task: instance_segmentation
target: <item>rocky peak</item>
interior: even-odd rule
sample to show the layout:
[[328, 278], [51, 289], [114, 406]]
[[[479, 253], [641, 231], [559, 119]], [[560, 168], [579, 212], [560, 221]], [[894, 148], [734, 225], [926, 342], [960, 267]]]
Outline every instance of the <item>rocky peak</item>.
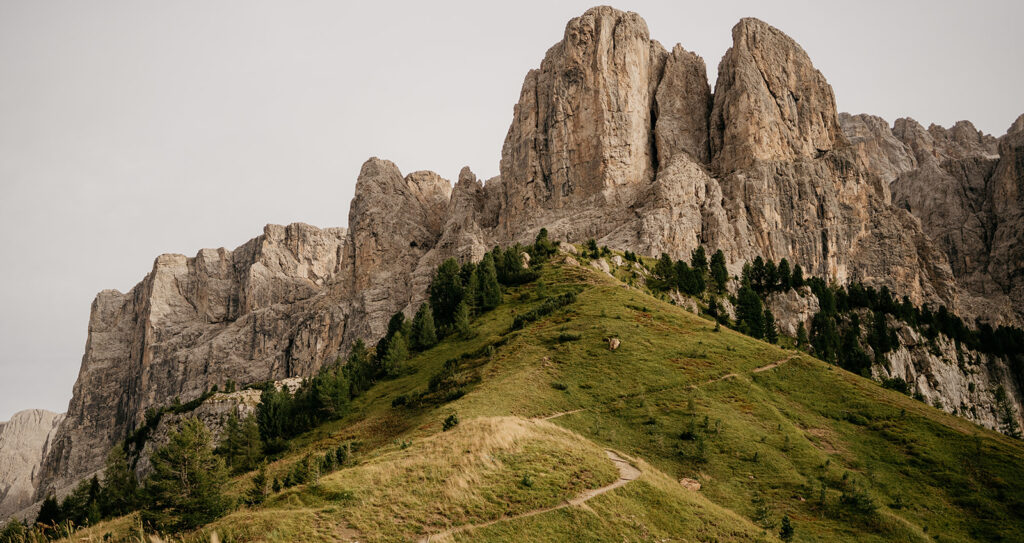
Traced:
[[1006, 135], [1004, 137], [1019, 133], [1024, 132], [1024, 113], [1017, 118], [1007, 131]]
[[670, 162], [673, 154], [679, 152], [688, 152], [697, 162], [708, 163], [710, 159], [708, 121], [712, 105], [711, 91], [707, 78], [706, 67], [703, 59], [694, 53], [687, 51], [677, 44], [667, 58], [656, 94], [656, 119], [654, 127], [659, 168]]
[[845, 142], [839, 126], [833, 90], [802, 48], [783, 32], [757, 19], [744, 18], [732, 30], [733, 44], [720, 62], [710, 123], [712, 160], [719, 171], [727, 172], [750, 166], [760, 161], [798, 160], [815, 158]]
[[527, 75], [502, 152], [501, 175], [506, 193], [502, 222], [507, 229], [512, 229], [516, 221], [536, 207], [555, 209], [586, 203], [592, 205], [624, 201], [636, 186], [648, 183], [654, 176], [652, 117], [655, 90], [666, 54], [660, 46], [650, 40], [646, 24], [637, 14], [622, 12], [609, 7], [597, 7], [570, 21], [566, 27], [563, 40], [548, 50], [539, 70], [533, 70]]
[[13, 415], [9, 421], [0, 423], [0, 522], [5, 522], [10, 515], [32, 503], [36, 487], [39, 482], [39, 467], [43, 458], [47, 454], [54, 432], [65, 415], [42, 410], [35, 409], [21, 411]]

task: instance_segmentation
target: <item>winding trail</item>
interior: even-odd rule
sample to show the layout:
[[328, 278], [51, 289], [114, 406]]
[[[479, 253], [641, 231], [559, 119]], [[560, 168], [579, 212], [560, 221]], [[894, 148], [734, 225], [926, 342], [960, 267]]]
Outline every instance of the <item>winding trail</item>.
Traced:
[[612, 450], [605, 450], [607, 457], [617, 466], [619, 473], [619, 478], [611, 484], [598, 488], [585, 491], [573, 498], [554, 506], [529, 511], [514, 515], [501, 517], [490, 521], [474, 524], [467, 524], [432, 534], [418, 540], [421, 543], [428, 543], [438, 538], [442, 538], [473, 529], [482, 528], [501, 522], [534, 516], [540, 514], [561, 509], [572, 506], [578, 506], [595, 497], [625, 485], [639, 478], [642, 472], [628, 461]]
[[[618, 469], [619, 473], [619, 478], [611, 484], [598, 488], [585, 491], [575, 497], [554, 506], [529, 511], [514, 515], [502, 517], [481, 523], [463, 525], [429, 535], [418, 540], [419, 543], [428, 543], [435, 540], [470, 530], [487, 527], [500, 522], [530, 517], [540, 514], [561, 509], [572, 506], [579, 506], [591, 499], [625, 485], [639, 478], [643, 474], [639, 469], [613, 450], [606, 449], [605, 453]], [[798, 352], [787, 357], [761, 367], [753, 369], [750, 373], [760, 373], [777, 367], [798, 357]], [[572, 410], [559, 412], [535, 418], [534, 420], [550, 420], [564, 416], [586, 411], [585, 407]], [[727, 379], [739, 377], [738, 373], [730, 373], [689, 387], [695, 388]]]
[[[791, 355], [787, 357], [758, 368], [751, 370], [751, 373], [759, 373], [773, 369], [800, 356], [799, 352]], [[714, 383], [728, 379], [739, 377], [739, 374], [735, 373], [729, 373], [719, 377], [697, 384], [689, 385], [690, 389], [695, 389], [699, 387]]]

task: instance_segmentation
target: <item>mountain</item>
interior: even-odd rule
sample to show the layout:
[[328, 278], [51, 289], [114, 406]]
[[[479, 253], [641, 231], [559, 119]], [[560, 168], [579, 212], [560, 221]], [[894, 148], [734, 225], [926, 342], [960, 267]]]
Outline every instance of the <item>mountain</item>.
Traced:
[[6, 518], [23, 508], [33, 504], [34, 496], [40, 482], [40, 464], [51, 448], [54, 434], [64, 416], [44, 410], [26, 410], [15, 413], [8, 422], [0, 422], [0, 518]]
[[[756, 257], [799, 263], [807, 273], [837, 283], [884, 288], [916, 305], [944, 306], [973, 326], [977, 317], [992, 324], [1021, 324], [1021, 187], [1023, 179], [1020, 118], [999, 141], [962, 123], [948, 130], [901, 120], [892, 128], [876, 117], [838, 115], [833, 90], [802, 48], [778, 29], [756, 19], [742, 19], [733, 29], [733, 44], [720, 62], [713, 94], [703, 59], [677, 45], [670, 51], [651, 39], [645, 22], [636, 14], [599, 6], [568, 22], [563, 38], [526, 77], [501, 154], [500, 175], [483, 183], [466, 167], [454, 186], [431, 171], [403, 175], [394, 163], [371, 157], [360, 171], [346, 229], [318, 229], [307, 225], [267, 226], [264, 234], [234, 250], [202, 250], [194, 257], [158, 256], [151, 273], [127, 294], [104, 290], [93, 303], [87, 344], [73, 398], [41, 466], [35, 498], [67, 492], [76, 481], [101, 469], [106, 451], [145, 424], [147, 410], [197, 399], [213, 387], [309, 375], [346, 352], [355, 339], [374, 340], [383, 335], [393, 312], [415, 312], [437, 264], [449, 257], [477, 261], [493, 245], [532, 241], [542, 227], [564, 243], [586, 241], [643, 254], [687, 258], [698, 245], [723, 252], [732, 275]], [[995, 427], [992, 384], [999, 383], [1020, 417], [1022, 380], [1015, 362], [964, 352], [957, 341], [936, 349], [907, 332], [903, 350], [879, 359], [869, 373], [880, 378], [900, 374], [923, 396], [980, 423]], [[780, 319], [809, 321], [816, 303], [811, 294], [774, 305]]]
[[[811, 356], [744, 336], [668, 301], [656, 299], [633, 276], [643, 276], [653, 261], [631, 262], [618, 253], [594, 258], [563, 242], [563, 252], [542, 263], [530, 261], [535, 280], [503, 288], [503, 303], [473, 318], [468, 334], [454, 334], [403, 362], [402, 369], [354, 398], [348, 413], [289, 440], [287, 452], [272, 457], [265, 470], [263, 503], [244, 506], [194, 531], [177, 534], [184, 541], [209, 541], [213, 532], [226, 541], [777, 541], [786, 517], [797, 541], [1013, 541], [1024, 527], [1024, 470], [1020, 464], [1024, 443], [977, 426]], [[139, 516], [133, 513], [75, 534], [74, 541], [127, 541], [138, 536]], [[237, 476], [224, 486], [229, 497], [248, 497], [259, 470]]]

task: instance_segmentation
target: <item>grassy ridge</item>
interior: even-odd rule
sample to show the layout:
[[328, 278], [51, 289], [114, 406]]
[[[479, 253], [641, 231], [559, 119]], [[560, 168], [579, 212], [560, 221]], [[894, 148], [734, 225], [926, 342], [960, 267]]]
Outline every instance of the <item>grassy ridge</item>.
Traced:
[[[502, 522], [451, 536], [457, 541], [545, 541], [776, 540], [781, 516], [791, 517], [798, 541], [1014, 541], [1024, 530], [1024, 448], [1018, 443], [813, 358], [743, 336], [639, 291], [588, 267], [554, 263], [544, 266], [540, 281], [507, 290], [504, 304], [474, 321], [473, 339], [450, 339], [408, 361], [415, 373], [378, 384], [357, 400], [354, 413], [292, 440], [290, 454], [268, 467], [272, 476], [283, 476], [294, 462], [345, 443], [360, 444], [350, 466], [308, 484], [281, 491], [260, 507], [239, 510], [208, 527], [229, 541], [408, 540], [458, 525], [479, 523], [550, 506], [615, 479], [616, 469], [602, 453], [607, 447], [631, 456], [644, 474], [638, 480], [577, 506]], [[426, 390], [431, 377], [451, 359], [460, 360], [456, 374], [467, 394], [447, 403], [392, 407], [394, 398]], [[514, 319], [564, 291], [577, 293], [576, 301], [512, 332]], [[124, 519], [93, 528], [79, 536], [130, 540]], [[442, 421], [453, 412], [464, 422], [451, 431], [441, 432]], [[684, 489], [677, 481], [685, 476], [702, 483], [700, 492]], [[252, 474], [235, 479], [232, 491], [241, 495]], [[622, 346], [611, 352], [607, 339], [620, 338]], [[544, 423], [537, 417], [572, 411]], [[203, 531], [185, 538], [206, 539]]]

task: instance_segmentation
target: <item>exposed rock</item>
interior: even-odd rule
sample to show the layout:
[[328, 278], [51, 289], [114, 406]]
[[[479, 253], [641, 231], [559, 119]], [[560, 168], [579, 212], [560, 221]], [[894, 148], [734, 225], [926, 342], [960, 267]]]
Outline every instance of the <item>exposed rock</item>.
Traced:
[[607, 274], [611, 274], [611, 269], [607, 261], [603, 258], [599, 257], [594, 259], [590, 261], [590, 265], [596, 269], [603, 272]]
[[[999, 142], [996, 160], [992, 139], [963, 122], [947, 130], [900, 119], [890, 131], [878, 117], [837, 115], [832, 89], [801, 47], [780, 31], [756, 19], [743, 19], [733, 30], [733, 45], [721, 61], [713, 100], [700, 58], [677, 46], [670, 54], [651, 38], [640, 16], [599, 6], [568, 22], [563, 38], [526, 77], [502, 151], [499, 177], [482, 183], [465, 167], [455, 187], [431, 171], [403, 175], [393, 163], [373, 157], [362, 166], [346, 229], [317, 229], [306, 225], [268, 226], [263, 235], [232, 251], [202, 250], [194, 257], [161, 255], [148, 276], [127, 294], [104, 290], [94, 300], [86, 350], [67, 417], [57, 430], [39, 474], [36, 497], [70, 485], [101, 466], [107, 450], [141, 422], [146, 408], [196, 398], [211, 386], [311, 375], [325, 362], [343, 354], [353, 340], [379, 338], [394, 311], [412, 313], [423, 299], [435, 266], [446, 258], [476, 259], [496, 244], [531, 242], [543, 226], [568, 254], [589, 238], [615, 249], [686, 259], [697, 245], [724, 252], [732, 275], [756, 256], [799, 263], [807, 273], [841, 283], [856, 280], [910, 297], [915, 303], [945, 304], [971, 322], [975, 316], [1019, 322], [1024, 311], [1024, 244], [1020, 243], [1024, 187], [1024, 115]], [[810, 302], [780, 297], [775, 318], [786, 332], [814, 310]], [[721, 310], [735, 319], [734, 307], [723, 297]]]
[[1024, 420], [1021, 416], [1022, 393], [1004, 360], [965, 349], [940, 333], [934, 341], [929, 341], [905, 323], [889, 317], [889, 325], [896, 329], [901, 346], [896, 350], [886, 354], [887, 367], [877, 364], [872, 367], [872, 373], [875, 378], [896, 377], [903, 379], [910, 385], [911, 393], [920, 394], [924, 401], [950, 413], [964, 417], [990, 429], [999, 429], [1001, 425], [995, 407], [994, 393], [997, 387], [1002, 386], [1013, 404], [1017, 406], [1015, 414], [1019, 426]]
[[5, 524], [7, 520], [19, 510], [32, 504], [39, 481], [39, 467], [49, 448], [54, 433], [64, 415], [42, 410], [26, 410], [15, 413], [9, 421], [0, 423], [0, 524]]
[[797, 336], [798, 327], [802, 322], [806, 332], [810, 331], [811, 321], [820, 308], [817, 298], [811, 292], [809, 287], [805, 286], [798, 289], [788, 289], [782, 292], [776, 292], [769, 295], [766, 300], [766, 304], [775, 318], [776, 326], [780, 333], [793, 337]]
[[678, 481], [682, 486], [688, 490], [693, 491], [699, 491], [701, 488], [701, 483], [695, 479], [689, 478], [683, 478]]
[[[245, 389], [230, 393], [217, 393], [203, 401], [196, 409], [183, 414], [165, 413], [147, 439], [139, 453], [135, 469], [137, 475], [141, 480], [153, 470], [150, 461], [152, 453], [169, 442], [170, 433], [178, 428], [183, 420], [190, 418], [197, 418], [209, 429], [215, 446], [221, 443], [226, 436], [226, 429], [229, 418], [234, 415], [243, 420], [254, 415], [260, 400], [261, 390]], [[301, 379], [292, 378], [274, 383], [279, 389], [288, 388], [292, 393], [301, 383]]]
[[701, 57], [676, 45], [668, 56], [656, 94], [656, 113], [655, 136], [659, 162], [668, 163], [672, 155], [681, 151], [688, 153], [700, 163], [709, 163], [708, 118], [712, 103], [705, 63]]
[[617, 338], [613, 337], [608, 339], [609, 345], [609, 350], [614, 351], [618, 349], [620, 345], [620, 340]]
[[[637, 15], [604, 6], [593, 8], [567, 23], [563, 40], [548, 50], [540, 68], [527, 75], [502, 152], [501, 173], [505, 191], [500, 221], [506, 236], [544, 225], [560, 236], [560, 229], [548, 215], [538, 211], [616, 205], [630, 202], [633, 192], [654, 178], [652, 115], [655, 91], [667, 54], [662, 47], [650, 40], [646, 23]], [[575, 217], [576, 221], [596, 222], [609, 220], [606, 213]], [[576, 227], [573, 238], [585, 237], [588, 223]]]
[[821, 73], [815, 69], [807, 55], [799, 45], [779, 30], [757, 19], [744, 18], [732, 30], [733, 44], [720, 62], [710, 123], [712, 155], [715, 167], [722, 173], [753, 166], [760, 161], [787, 161], [814, 158], [846, 142], [839, 128], [833, 91]]

